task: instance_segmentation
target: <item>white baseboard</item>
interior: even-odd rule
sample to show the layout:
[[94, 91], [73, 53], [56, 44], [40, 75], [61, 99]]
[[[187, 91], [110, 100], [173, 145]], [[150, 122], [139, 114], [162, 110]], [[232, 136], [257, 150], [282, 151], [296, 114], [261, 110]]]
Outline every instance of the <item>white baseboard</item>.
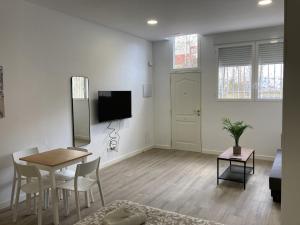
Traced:
[[[274, 161], [275, 156], [271, 156], [259, 155], [255, 154], [255, 159], [263, 160], [268, 161]], [[204, 154], [219, 155], [224, 151], [212, 150], [206, 149], [202, 149], [202, 153]]]
[[206, 149], [202, 149], [202, 153], [205, 154], [218, 155], [222, 153], [222, 151], [210, 150]]
[[121, 155], [121, 156], [117, 158], [104, 163], [101, 166], [100, 164], [100, 169], [102, 169], [113, 165], [126, 159], [130, 158], [143, 152], [147, 151], [154, 148], [153, 147], [152, 145], [150, 146], [148, 146], [144, 148], [137, 150], [136, 151]]
[[153, 148], [162, 149], [172, 149], [170, 145], [154, 145]]
[[198, 151], [194, 150], [186, 150], [173, 148], [169, 145], [154, 145], [153, 149], [154, 148], [161, 149], [174, 150], [179, 151], [183, 151], [194, 152], [201, 153], [201, 150]]
[[177, 148], [173, 149], [173, 150], [180, 151], [193, 152], [198, 153], [202, 153], [202, 152], [199, 148], [199, 151], [195, 150], [191, 150], [190, 148], [189, 150], [187, 149], [182, 150], [184, 149], [175, 149]]

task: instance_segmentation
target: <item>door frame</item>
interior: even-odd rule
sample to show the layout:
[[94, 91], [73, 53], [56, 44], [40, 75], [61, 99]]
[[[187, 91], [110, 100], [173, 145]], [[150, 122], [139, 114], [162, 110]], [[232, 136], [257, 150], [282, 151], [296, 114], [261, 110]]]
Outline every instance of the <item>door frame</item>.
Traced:
[[[202, 140], [202, 75], [200, 71], [196, 70], [197, 71], [182, 71], [178, 72], [174, 71], [170, 73], [170, 113], [170, 139], [171, 137], [170, 144], [170, 149], [175, 150], [177, 150], [173, 148], [173, 121], [173, 112], [172, 93], [172, 76], [176, 75], [181, 76], [179, 75], [192, 74], [199, 74], [200, 78], [200, 100], [199, 98], [200, 104], [200, 144], [200, 151], [193, 151], [191, 152], [196, 152], [203, 153]], [[192, 151], [190, 150], [180, 150], [183, 151]]]

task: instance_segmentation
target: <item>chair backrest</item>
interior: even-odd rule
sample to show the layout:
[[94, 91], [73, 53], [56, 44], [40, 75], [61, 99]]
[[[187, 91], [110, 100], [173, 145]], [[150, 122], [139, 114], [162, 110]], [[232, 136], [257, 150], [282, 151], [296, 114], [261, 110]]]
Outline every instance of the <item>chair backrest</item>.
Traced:
[[36, 166], [32, 165], [24, 165], [14, 162], [15, 167], [19, 176], [28, 177], [35, 177], [41, 179], [41, 174], [39, 170]]
[[16, 152], [15, 151], [12, 155], [13, 161], [19, 164], [23, 163], [25, 163], [19, 160], [20, 158], [35, 154], [39, 153], [39, 151], [37, 147], [32, 147], [34, 148], [31, 148], [24, 150]]
[[86, 163], [78, 164], [76, 168], [76, 175], [75, 175], [76, 177], [81, 176], [85, 176], [93, 172], [94, 170], [97, 174], [98, 173], [100, 161], [100, 157], [99, 157], [94, 160]]

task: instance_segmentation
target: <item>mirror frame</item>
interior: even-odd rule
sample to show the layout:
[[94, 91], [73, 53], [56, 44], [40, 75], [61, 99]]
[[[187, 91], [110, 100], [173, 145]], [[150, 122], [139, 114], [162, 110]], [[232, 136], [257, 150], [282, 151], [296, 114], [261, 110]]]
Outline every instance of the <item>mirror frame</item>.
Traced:
[[[81, 76], [77, 75], [79, 76], [71, 76], [70, 83], [71, 81], [71, 101], [72, 119], [72, 143], [73, 147], [82, 147], [87, 145], [91, 143], [91, 123], [90, 106], [90, 98], [89, 91], [90, 87], [89, 82], [89, 78], [85, 76]], [[74, 112], [73, 93], [73, 78], [75, 77], [82, 77], [88, 80], [88, 102], [89, 120], [89, 142], [86, 144], [76, 146], [75, 143], [75, 134], [74, 117]]]

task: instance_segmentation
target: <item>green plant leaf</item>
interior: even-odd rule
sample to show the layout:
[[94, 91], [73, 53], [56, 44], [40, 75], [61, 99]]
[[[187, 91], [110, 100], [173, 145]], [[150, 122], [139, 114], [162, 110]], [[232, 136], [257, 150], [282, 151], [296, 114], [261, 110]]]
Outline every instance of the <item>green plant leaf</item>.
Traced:
[[228, 118], [224, 118], [223, 121], [223, 129], [229, 132], [231, 137], [233, 137], [235, 141], [235, 145], [238, 146], [239, 146], [239, 140], [241, 136], [247, 128], [252, 128], [252, 126], [248, 124], [247, 124], [243, 121], [230, 122], [232, 121]]

